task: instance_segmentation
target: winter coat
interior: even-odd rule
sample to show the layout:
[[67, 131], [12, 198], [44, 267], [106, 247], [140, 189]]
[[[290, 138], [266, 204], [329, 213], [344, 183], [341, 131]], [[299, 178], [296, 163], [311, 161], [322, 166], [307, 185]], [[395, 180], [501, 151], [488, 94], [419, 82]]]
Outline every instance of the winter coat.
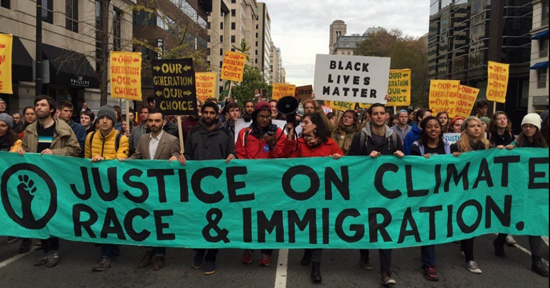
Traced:
[[254, 122], [252, 122], [251, 126], [240, 131], [235, 146], [236, 152], [239, 159], [263, 159], [282, 158], [283, 155], [286, 136], [281, 129], [274, 125], [268, 126], [268, 131], [272, 131], [276, 141], [275, 145], [271, 147], [268, 146], [262, 137], [266, 134], [264, 130], [263, 135], [255, 126]]
[[[74, 132], [70, 126], [63, 121], [54, 118], [55, 124], [55, 131], [53, 140], [50, 146], [50, 148], [55, 155], [76, 157], [80, 154], [81, 150], [79, 143]], [[22, 147], [26, 152], [35, 153], [37, 152], [38, 144], [38, 137], [37, 126], [39, 121], [36, 121], [28, 126], [27, 127], [23, 139]]]
[[[368, 156], [374, 151], [380, 152], [383, 155], [393, 155], [394, 152], [398, 151], [402, 151], [403, 147], [401, 140], [398, 135], [394, 133], [392, 129], [386, 125], [386, 129], [385, 140], [380, 143], [376, 143], [375, 139], [372, 134], [371, 123], [367, 123], [367, 125], [354, 137], [348, 156]], [[364, 139], [364, 142], [361, 141]]]
[[113, 129], [105, 138], [99, 130], [95, 132], [88, 134], [85, 145], [85, 149], [84, 158], [92, 158], [95, 156], [101, 156], [107, 160], [118, 158], [125, 159], [129, 157], [129, 142], [127, 136], [121, 135], [119, 139], [118, 150], [116, 148], [116, 142], [117, 136], [120, 132], [115, 129]]
[[332, 138], [328, 138], [327, 141], [323, 142], [315, 147], [310, 147], [302, 137], [297, 140], [290, 141], [285, 137], [284, 156], [286, 158], [316, 157], [322, 157], [331, 156], [337, 154], [344, 155], [342, 151], [336, 142]]
[[185, 144], [185, 148], [184, 155], [187, 160], [205, 160], [226, 159], [231, 154], [235, 155], [235, 144], [234, 139], [229, 131], [224, 127], [222, 122], [219, 120], [215, 128], [211, 132], [207, 129], [202, 118], [199, 121], [199, 125], [188, 134]]
[[410, 148], [414, 141], [415, 142], [419, 138], [422, 131], [418, 126], [419, 125], [414, 125], [411, 130], [406, 136], [404, 140], [403, 147], [403, 151], [405, 155], [410, 155]]
[[[332, 140], [335, 141], [344, 154], [340, 154], [343, 155], [348, 155], [353, 140], [359, 129], [358, 129], [354, 126], [352, 126], [345, 130], [341, 127], [336, 128], [333, 132], [332, 135]], [[354, 131], [350, 132], [345, 131], [350, 129]]]

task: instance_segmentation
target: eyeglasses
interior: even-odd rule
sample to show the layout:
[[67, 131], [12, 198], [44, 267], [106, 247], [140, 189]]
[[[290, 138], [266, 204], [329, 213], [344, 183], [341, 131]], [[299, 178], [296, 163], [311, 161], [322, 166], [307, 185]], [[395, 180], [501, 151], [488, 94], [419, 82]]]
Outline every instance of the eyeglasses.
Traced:
[[533, 129], [537, 128], [536, 126], [529, 124], [526, 124], [522, 125], [522, 128], [527, 129]]
[[267, 120], [271, 118], [271, 115], [264, 116], [262, 115], [258, 115], [258, 119], [261, 120]]

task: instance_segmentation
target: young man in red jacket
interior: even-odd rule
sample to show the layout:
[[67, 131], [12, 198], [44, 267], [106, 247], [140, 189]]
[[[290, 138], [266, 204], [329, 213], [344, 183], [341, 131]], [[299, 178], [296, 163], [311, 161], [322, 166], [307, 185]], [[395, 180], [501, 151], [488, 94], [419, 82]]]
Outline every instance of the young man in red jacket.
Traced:
[[[239, 159], [265, 159], [282, 158], [285, 140], [285, 136], [282, 130], [271, 122], [271, 107], [269, 103], [263, 101], [257, 103], [252, 118], [252, 122], [250, 126], [241, 130], [238, 135], [235, 149]], [[272, 249], [266, 249], [261, 251], [260, 266], [266, 267], [270, 265], [271, 259]], [[253, 259], [253, 250], [246, 250], [241, 261], [245, 264], [251, 263]]]

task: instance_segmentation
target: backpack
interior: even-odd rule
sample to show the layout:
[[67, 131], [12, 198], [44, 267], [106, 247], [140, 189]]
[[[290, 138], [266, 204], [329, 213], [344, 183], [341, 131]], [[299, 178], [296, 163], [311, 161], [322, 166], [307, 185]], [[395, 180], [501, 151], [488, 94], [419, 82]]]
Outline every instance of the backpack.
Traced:
[[[360, 133], [360, 145], [361, 149], [366, 148], [368, 149], [367, 136], [366, 132], [362, 129]], [[391, 139], [392, 140], [388, 139], [388, 147], [389, 149], [392, 141], [393, 143], [393, 148], [394, 152], [397, 151], [397, 140], [398, 142], [397, 134], [392, 132]]]
[[[117, 153], [119, 148], [120, 142], [120, 138], [121, 140], [122, 135], [121, 133], [117, 131], [117, 134], [115, 140], [115, 150]], [[96, 131], [93, 131], [91, 136], [90, 137], [89, 143], [90, 147], [92, 147], [93, 139], [95, 135]]]

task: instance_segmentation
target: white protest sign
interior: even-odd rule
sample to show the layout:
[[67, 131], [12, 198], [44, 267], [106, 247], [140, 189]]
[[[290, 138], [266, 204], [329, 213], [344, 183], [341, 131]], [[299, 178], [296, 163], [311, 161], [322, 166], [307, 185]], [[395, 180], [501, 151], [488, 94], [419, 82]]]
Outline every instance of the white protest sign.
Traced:
[[[451, 144], [453, 144], [457, 142], [461, 137], [461, 133], [444, 133], [443, 135], [444, 139], [445, 139]], [[485, 137], [487, 137], [487, 133], [485, 133]]]
[[380, 103], [385, 104], [387, 100], [385, 96], [388, 92], [389, 75], [391, 58], [381, 57], [350, 56], [334, 55], [321, 55], [317, 54], [316, 59], [314, 89], [316, 100], [322, 100], [352, 102], [367, 103]]
[[[252, 124], [252, 120], [251, 122], [246, 122], [241, 118], [236, 121], [235, 126], [235, 142], [237, 141], [239, 132], [243, 129], [248, 127]], [[272, 120], [272, 123], [276, 125], [286, 134], [286, 132], [284, 129], [286, 122], [285, 120]], [[295, 129], [299, 136], [302, 132], [302, 128], [300, 125]]]

